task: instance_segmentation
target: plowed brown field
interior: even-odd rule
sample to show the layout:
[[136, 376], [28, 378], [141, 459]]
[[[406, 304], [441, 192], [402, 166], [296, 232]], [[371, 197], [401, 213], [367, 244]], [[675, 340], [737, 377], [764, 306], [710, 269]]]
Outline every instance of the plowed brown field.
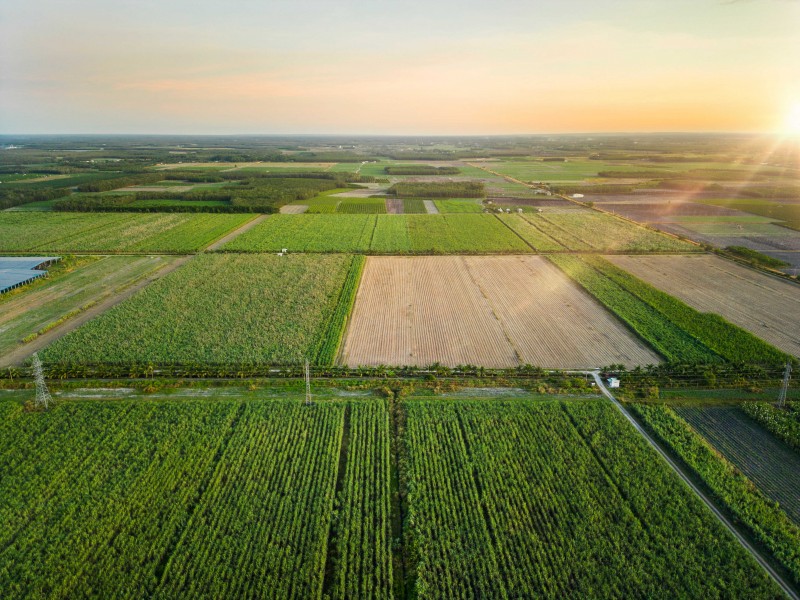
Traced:
[[345, 365], [427, 365], [437, 362], [446, 365], [472, 364], [496, 368], [528, 363], [548, 368], [583, 368], [622, 363], [629, 366], [659, 362], [659, 358], [631, 335], [626, 328], [547, 260], [538, 256], [460, 257], [368, 257], [340, 360]]
[[755, 271], [715, 256], [703, 255], [699, 256], [607, 256], [608, 260], [647, 282], [680, 299], [701, 312], [714, 312], [790, 354], [800, 357], [800, 288], [796, 285]]

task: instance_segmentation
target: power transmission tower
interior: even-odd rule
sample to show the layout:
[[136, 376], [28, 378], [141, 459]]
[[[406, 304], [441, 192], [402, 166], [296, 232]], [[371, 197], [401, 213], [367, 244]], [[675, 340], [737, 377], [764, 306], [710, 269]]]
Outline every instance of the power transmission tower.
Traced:
[[791, 373], [792, 370], [791, 361], [787, 361], [785, 369], [783, 381], [778, 400], [778, 406], [782, 408], [784, 407], [786, 399]]
[[37, 408], [42, 408], [46, 411], [52, 399], [44, 379], [42, 364], [38, 356], [38, 353], [34, 353], [32, 359], [32, 367], [34, 372], [36, 393], [35, 406]]
[[312, 405], [311, 395], [310, 378], [310, 368], [308, 360], [306, 358], [305, 363], [305, 374], [306, 392], [305, 405]]

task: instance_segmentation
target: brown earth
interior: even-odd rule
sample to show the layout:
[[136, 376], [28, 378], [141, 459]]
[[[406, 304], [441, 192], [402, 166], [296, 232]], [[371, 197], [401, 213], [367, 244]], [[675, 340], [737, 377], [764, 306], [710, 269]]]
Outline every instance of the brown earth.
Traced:
[[701, 312], [714, 312], [790, 354], [800, 357], [800, 286], [759, 272], [715, 256], [703, 255], [685, 256], [606, 256], [611, 262], [660, 289], [680, 299]]
[[614, 363], [633, 365], [659, 362], [658, 356], [645, 347], [620, 323], [545, 258], [532, 256], [479, 257], [372, 257], [368, 258], [340, 360], [345, 365], [427, 365], [437, 362], [447, 365], [472, 364], [488, 367], [508, 367], [528, 363], [548, 368], [589, 368]]

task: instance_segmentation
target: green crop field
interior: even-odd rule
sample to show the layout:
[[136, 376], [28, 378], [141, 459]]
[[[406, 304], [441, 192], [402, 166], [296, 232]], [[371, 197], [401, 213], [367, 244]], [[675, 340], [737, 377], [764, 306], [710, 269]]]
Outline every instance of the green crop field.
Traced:
[[30, 392], [0, 392], [0, 481], [0, 584], [4, 598], [266, 597], [270, 598], [637, 597], [778, 597], [779, 591], [760, 568], [606, 400], [542, 400], [517, 394], [503, 399], [410, 397], [394, 403], [358, 392], [320, 391], [308, 407], [298, 392], [276, 389], [247, 392], [232, 387], [139, 395], [120, 390], [63, 392], [53, 409], [43, 413], [23, 411], [22, 399]]
[[336, 210], [337, 213], [348, 214], [386, 214], [385, 200], [381, 199], [372, 199], [342, 198]]
[[784, 363], [786, 355], [767, 343], [713, 313], [700, 313], [682, 302], [644, 282], [597, 256], [580, 256], [560, 254], [548, 256], [552, 261], [611, 311], [668, 361], [685, 362], [714, 362], [722, 360], [743, 363]]
[[531, 253], [530, 247], [492, 215], [474, 214], [448, 214], [444, 215], [352, 215], [275, 215], [223, 246], [223, 250], [233, 252], [251, 252], [278, 251], [286, 247], [290, 252], [352, 252], [414, 254], [475, 253]]
[[[631, 223], [616, 217], [595, 211], [578, 209], [560, 212], [552, 211], [537, 213], [526, 213], [515, 218], [507, 218], [505, 222], [538, 249], [547, 250], [565, 248], [569, 250], [596, 250], [614, 252], [677, 252], [698, 251], [696, 246]], [[555, 241], [558, 247], [552, 247], [551, 241]]]
[[197, 251], [234, 229], [253, 219], [253, 215], [135, 214], [98, 214], [35, 212], [1, 212], [0, 217], [0, 252], [51, 253], [79, 252], [184, 253]]
[[711, 490], [715, 498], [749, 529], [751, 535], [767, 548], [775, 559], [786, 571], [795, 585], [800, 584], [800, 527], [795, 523], [773, 502], [768, 499], [746, 476], [718, 452], [674, 411], [666, 405], [657, 406], [637, 405], [634, 411], [645, 423]]
[[479, 199], [453, 199], [449, 200], [435, 200], [434, 203], [440, 213], [481, 213], [483, 210], [483, 205]]
[[[212, 363], [297, 364], [306, 359], [318, 362], [327, 336], [341, 337], [341, 332], [327, 329], [340, 301], [351, 304], [355, 286], [344, 286], [350, 268], [360, 269], [362, 259], [344, 255], [328, 256], [289, 256], [204, 254], [196, 257], [178, 270], [155, 282], [129, 299], [62, 338], [40, 353], [44, 362], [64, 364], [127, 364], [131, 363], [180, 364]], [[335, 349], [324, 352], [326, 364], [335, 356]]]
[[796, 523], [800, 524], [800, 478], [795, 476], [800, 470], [800, 455], [781, 442], [751, 419], [739, 407], [721, 406], [691, 407], [676, 407], [675, 412], [685, 420], [760, 488], [766, 496], [779, 503], [783, 509]]
[[12, 350], [24, 340], [34, 337], [87, 309], [111, 294], [177, 259], [179, 257], [159, 256], [111, 256], [107, 257], [84, 257], [77, 260], [75, 266], [68, 272], [60, 273], [56, 267], [54, 275], [0, 297], [0, 356]]

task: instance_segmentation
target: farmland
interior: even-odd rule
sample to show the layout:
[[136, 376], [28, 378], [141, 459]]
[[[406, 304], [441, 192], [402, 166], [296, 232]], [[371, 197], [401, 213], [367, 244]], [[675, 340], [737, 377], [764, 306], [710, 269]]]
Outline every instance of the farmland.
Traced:
[[[344, 255], [322, 257], [226, 255], [205, 254], [196, 257], [180, 269], [155, 282], [131, 298], [59, 340], [40, 354], [43, 361], [64, 364], [86, 363], [103, 364], [154, 363], [158, 364], [221, 363], [282, 364], [300, 363], [306, 358], [317, 362], [328, 335], [340, 338], [340, 331], [328, 331], [329, 322], [341, 300], [349, 304], [350, 299], [341, 297], [348, 270], [359, 261]], [[235, 296], [228, 293], [231, 289], [237, 289]]]
[[347, 252], [412, 254], [481, 253], [518, 253], [532, 250], [524, 242], [492, 215], [464, 214], [440, 215], [277, 215], [269, 218], [223, 247], [226, 252], [255, 252], [278, 251], [285, 247], [291, 252]]
[[721, 455], [716, 453], [711, 445], [668, 406], [636, 405], [635, 412], [646, 424], [708, 487], [721, 504], [741, 521], [754, 537], [766, 546], [796, 584], [800, 583], [800, 527], [754, 486], [750, 480]]
[[[796, 369], [790, 382], [788, 411], [774, 406], [788, 355], [800, 358], [797, 280], [765, 274], [760, 254], [800, 256], [800, 234], [785, 224], [800, 201], [799, 154], [748, 135], [547, 135], [537, 136], [340, 136], [0, 136], [0, 253], [64, 256], [52, 275], [0, 298], [0, 366], [0, 405], [0, 595], [4, 598], [398, 598], [775, 598], [800, 583]], [[47, 409], [37, 404], [29, 358], [37, 350], [54, 400]], [[595, 376], [619, 380], [616, 405], [600, 395]], [[628, 409], [674, 462], [665, 461], [624, 415]], [[307, 403], [304, 361], [311, 363]]]
[[[737, 558], [739, 552], [690, 492], [676, 481], [641, 440], [627, 428], [622, 418], [607, 403], [542, 403], [466, 401], [458, 402], [408, 401], [406, 422], [409, 484], [414, 491], [408, 503], [414, 526], [407, 537], [419, 556], [416, 585], [430, 597], [551, 597], [605, 595], [701, 596], [707, 593], [736, 595], [753, 584], [746, 561]], [[724, 566], [727, 581], [707, 576]]]
[[111, 253], [116, 252], [139, 253], [184, 253], [197, 251], [232, 230], [253, 219], [252, 215], [122, 214], [62, 214], [42, 212], [3, 212], [0, 216], [0, 252], [39, 253], [43, 252], [62, 253]]
[[0, 303], [0, 356], [4, 355], [26, 339], [34, 337], [40, 332], [50, 329], [79, 312], [87, 309], [105, 297], [146, 275], [170, 263], [175, 258], [159, 256], [109, 256], [78, 260], [76, 266], [68, 272], [40, 282], [30, 289], [23, 288]]
[[[342, 396], [324, 390], [311, 407], [286, 391], [220, 389], [208, 393], [185, 390], [147, 396], [110, 391], [66, 393], [53, 410], [43, 414], [23, 412], [19, 393], [0, 393], [0, 427], [7, 442], [0, 451], [0, 514], [5, 525], [0, 536], [0, 583], [7, 598], [104, 596], [118, 598], [203, 596], [212, 597], [254, 596], [292, 598], [407, 597], [536, 597], [637, 595], [775, 597], [778, 589], [606, 401], [513, 396], [502, 399], [411, 396], [393, 407], [373, 396]], [[405, 509], [396, 541], [392, 544], [392, 519], [399, 517], [390, 482], [393, 468], [400, 469]], [[405, 426], [397, 432], [390, 427], [393, 413], [399, 413]], [[392, 564], [403, 564], [404, 581]], [[30, 453], [43, 456], [34, 465]]]
[[732, 463], [757, 485], [764, 494], [781, 505], [782, 509], [800, 526], [800, 480], [794, 475], [800, 472], [800, 456], [758, 425], [737, 407], [687, 407], [676, 408], [676, 413], [684, 419]]
[[624, 322], [662, 356], [670, 361], [687, 362], [713, 362], [721, 360], [744, 363], [782, 363], [787, 357], [778, 349], [713, 313], [701, 313], [673, 297], [651, 286], [600, 257], [583, 257], [564, 255], [552, 255], [550, 259]]
[[632, 365], [658, 362], [658, 357], [640, 344], [608, 313], [544, 259], [537, 257], [426, 257], [422, 258], [370, 257], [367, 263], [342, 352], [342, 363], [349, 365], [422, 365], [438, 362], [452, 366], [463, 364], [503, 367], [526, 363], [547, 366], [587, 367], [615, 363]]
[[800, 341], [796, 333], [800, 328], [800, 296], [796, 286], [713, 256], [648, 257], [609, 256], [609, 261], [665, 292], [674, 296], [699, 311], [717, 313], [742, 328], [767, 341], [788, 354], [800, 357]]

